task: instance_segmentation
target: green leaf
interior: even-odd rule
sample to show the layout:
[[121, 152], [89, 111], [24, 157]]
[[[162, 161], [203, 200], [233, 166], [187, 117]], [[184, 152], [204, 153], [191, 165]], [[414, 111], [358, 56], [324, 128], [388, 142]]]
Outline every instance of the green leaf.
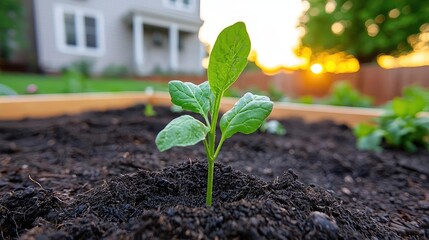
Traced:
[[272, 111], [273, 104], [268, 97], [255, 95], [251, 93], [246, 93], [234, 106], [233, 108], [224, 114], [220, 121], [220, 126], [222, 134], [222, 138], [226, 139], [238, 132], [249, 134], [257, 130]]
[[210, 108], [210, 99], [211, 93], [207, 83], [204, 83], [198, 86], [192, 83], [188, 82], [184, 82], [176, 80], [172, 80], [174, 81], [170, 81], [168, 85], [172, 103], [183, 108], [183, 109], [195, 112], [200, 114], [206, 118]]
[[426, 129], [429, 130], [429, 117], [420, 117], [422, 118], [418, 118], [414, 119], [414, 123], [415, 125]]
[[270, 120], [268, 121], [264, 121], [261, 126], [260, 129], [262, 132], [266, 132], [272, 134], [280, 136], [284, 135], [287, 133], [286, 129], [279, 121], [275, 120]]
[[374, 131], [368, 135], [364, 136], [358, 138], [357, 145], [358, 149], [363, 150], [381, 151], [382, 149], [380, 146], [384, 135], [384, 131], [380, 130], [376, 130]]
[[185, 115], [177, 118], [173, 120], [157, 135], [156, 140], [156, 145], [160, 151], [164, 151], [171, 148], [175, 146], [189, 146], [194, 145], [199, 142], [203, 140], [206, 136], [209, 130], [209, 128], [199, 121], [191, 116]]
[[376, 129], [376, 127], [363, 123], [361, 123], [357, 125], [353, 130], [354, 135], [359, 138], [360, 137], [364, 137], [369, 135], [375, 131]]
[[208, 101], [209, 99], [209, 109], [213, 109], [214, 100], [214, 96], [210, 88], [209, 82], [207, 81], [206, 81], [197, 86], [203, 91], [204, 95], [209, 96]]
[[207, 71], [210, 87], [214, 94], [217, 95], [230, 87], [237, 79], [247, 64], [247, 59], [250, 52], [251, 46], [250, 40], [244, 22], [238, 22], [226, 28], [220, 33], [213, 47], [210, 57], [208, 69]]
[[414, 97], [409, 99], [405, 98], [395, 98], [392, 102], [392, 107], [393, 111], [397, 117], [398, 116], [402, 117], [409, 116], [413, 117], [415, 116], [425, 108], [425, 100], [420, 97]]

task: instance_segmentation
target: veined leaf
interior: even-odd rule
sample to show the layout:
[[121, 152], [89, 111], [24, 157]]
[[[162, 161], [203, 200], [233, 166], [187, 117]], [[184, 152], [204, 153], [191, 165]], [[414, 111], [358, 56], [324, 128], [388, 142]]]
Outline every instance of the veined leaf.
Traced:
[[156, 140], [156, 145], [160, 151], [164, 151], [171, 148], [175, 146], [188, 146], [193, 145], [203, 140], [206, 136], [209, 130], [209, 128], [199, 121], [191, 116], [187, 115], [183, 115], [173, 120], [157, 135]]
[[404, 117], [408, 116], [415, 117], [417, 113], [421, 112], [425, 108], [425, 104], [424, 100], [420, 97], [415, 97], [410, 99], [402, 98], [395, 98], [392, 102], [392, 109], [396, 116]]
[[354, 135], [359, 138], [367, 136], [373, 133], [376, 129], [376, 127], [368, 124], [362, 123], [361, 123], [357, 125], [353, 130]]
[[214, 96], [212, 90], [211, 92], [210, 86], [208, 81], [206, 81], [197, 86], [206, 94], [204, 95], [210, 96], [208, 97], [209, 105], [209, 109], [213, 109], [214, 100]]
[[273, 104], [268, 97], [255, 95], [251, 93], [246, 93], [234, 106], [233, 108], [224, 114], [220, 121], [220, 126], [223, 138], [228, 138], [238, 132], [246, 134], [250, 134], [258, 129], [266, 118], [271, 112], [273, 107]]
[[384, 134], [385, 134], [383, 130], [378, 130], [378, 129], [365, 136], [362, 136], [358, 138], [357, 145], [358, 149], [363, 150], [381, 151], [383, 149], [380, 147]]
[[247, 59], [250, 52], [251, 46], [250, 40], [244, 22], [238, 22], [226, 28], [220, 33], [213, 47], [210, 57], [208, 69], [207, 71], [210, 87], [214, 94], [217, 95], [231, 86], [236, 80], [247, 64]]
[[210, 103], [211, 93], [208, 87], [208, 83], [204, 83], [198, 86], [192, 83], [188, 82], [184, 82], [177, 80], [171, 80], [168, 85], [172, 103], [181, 107], [186, 110], [192, 111], [200, 114], [206, 118], [210, 108]]

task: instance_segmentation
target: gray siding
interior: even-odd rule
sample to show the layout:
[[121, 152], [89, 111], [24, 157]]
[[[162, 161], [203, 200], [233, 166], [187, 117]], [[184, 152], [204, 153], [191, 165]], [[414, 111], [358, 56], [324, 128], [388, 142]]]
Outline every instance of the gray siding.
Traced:
[[[99, 73], [107, 66], [112, 64], [119, 65], [126, 65], [131, 71], [133, 68], [133, 35], [131, 23], [129, 16], [131, 13], [141, 10], [159, 12], [176, 16], [191, 21], [201, 21], [199, 13], [200, 7], [199, 0], [196, 0], [196, 5], [193, 12], [186, 12], [169, 8], [164, 5], [162, 0], [79, 0], [34, 0], [34, 3], [36, 23], [35, 22], [39, 64], [43, 70], [55, 72], [75, 61], [85, 59], [93, 62], [94, 72]], [[57, 48], [54, 9], [55, 4], [61, 4], [97, 10], [101, 13], [104, 23], [104, 51], [101, 55], [95, 56], [86, 56], [81, 54], [65, 53]], [[188, 61], [189, 57], [193, 54], [199, 55], [199, 42], [197, 34], [192, 34], [194, 39], [189, 40], [184, 48], [184, 54], [180, 54], [181, 69], [191, 72], [195, 72], [195, 61]], [[168, 63], [168, 39], [166, 35], [166, 49], [155, 49], [150, 46], [151, 42], [151, 37], [145, 33], [145, 59], [152, 59], [148, 63], [154, 66], [160, 62]], [[189, 35], [185, 38], [189, 39]]]

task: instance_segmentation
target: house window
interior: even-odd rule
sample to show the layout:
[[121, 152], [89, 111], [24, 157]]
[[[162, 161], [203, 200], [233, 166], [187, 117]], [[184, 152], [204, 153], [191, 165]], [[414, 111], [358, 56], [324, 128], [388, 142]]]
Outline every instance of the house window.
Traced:
[[64, 18], [65, 36], [65, 41], [67, 45], [71, 46], [75, 46], [77, 45], [76, 26], [75, 15], [71, 14], [64, 14]]
[[65, 5], [56, 5], [54, 9], [55, 13], [56, 35], [56, 40], [59, 51], [71, 54], [95, 56], [101, 56], [104, 50], [103, 21], [102, 15], [99, 11], [81, 8], [80, 7]]
[[195, 10], [195, 0], [164, 0], [164, 5], [170, 8], [178, 10], [186, 11], [190, 12]]
[[87, 16], [86, 15], [84, 19], [85, 33], [85, 39], [86, 47], [91, 48], [97, 48], [97, 31], [96, 18]]

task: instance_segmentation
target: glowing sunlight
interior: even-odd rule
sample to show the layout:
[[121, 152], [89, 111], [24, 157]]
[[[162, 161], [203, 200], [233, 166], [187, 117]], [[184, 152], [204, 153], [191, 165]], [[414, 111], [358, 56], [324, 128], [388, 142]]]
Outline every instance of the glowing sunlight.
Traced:
[[202, 42], [212, 45], [221, 29], [238, 21], [243, 21], [246, 23], [250, 37], [252, 41], [252, 48], [257, 54], [256, 63], [264, 70], [269, 72], [279, 68], [295, 69], [307, 64], [307, 60], [298, 58], [294, 53], [294, 50], [297, 46], [300, 33], [296, 27], [299, 17], [304, 9], [301, 0], [291, 0], [287, 1], [281, 0], [268, 0], [264, 1], [256, 0], [236, 0], [232, 1], [224, 0], [201, 0], [201, 17], [205, 21], [199, 35]]

